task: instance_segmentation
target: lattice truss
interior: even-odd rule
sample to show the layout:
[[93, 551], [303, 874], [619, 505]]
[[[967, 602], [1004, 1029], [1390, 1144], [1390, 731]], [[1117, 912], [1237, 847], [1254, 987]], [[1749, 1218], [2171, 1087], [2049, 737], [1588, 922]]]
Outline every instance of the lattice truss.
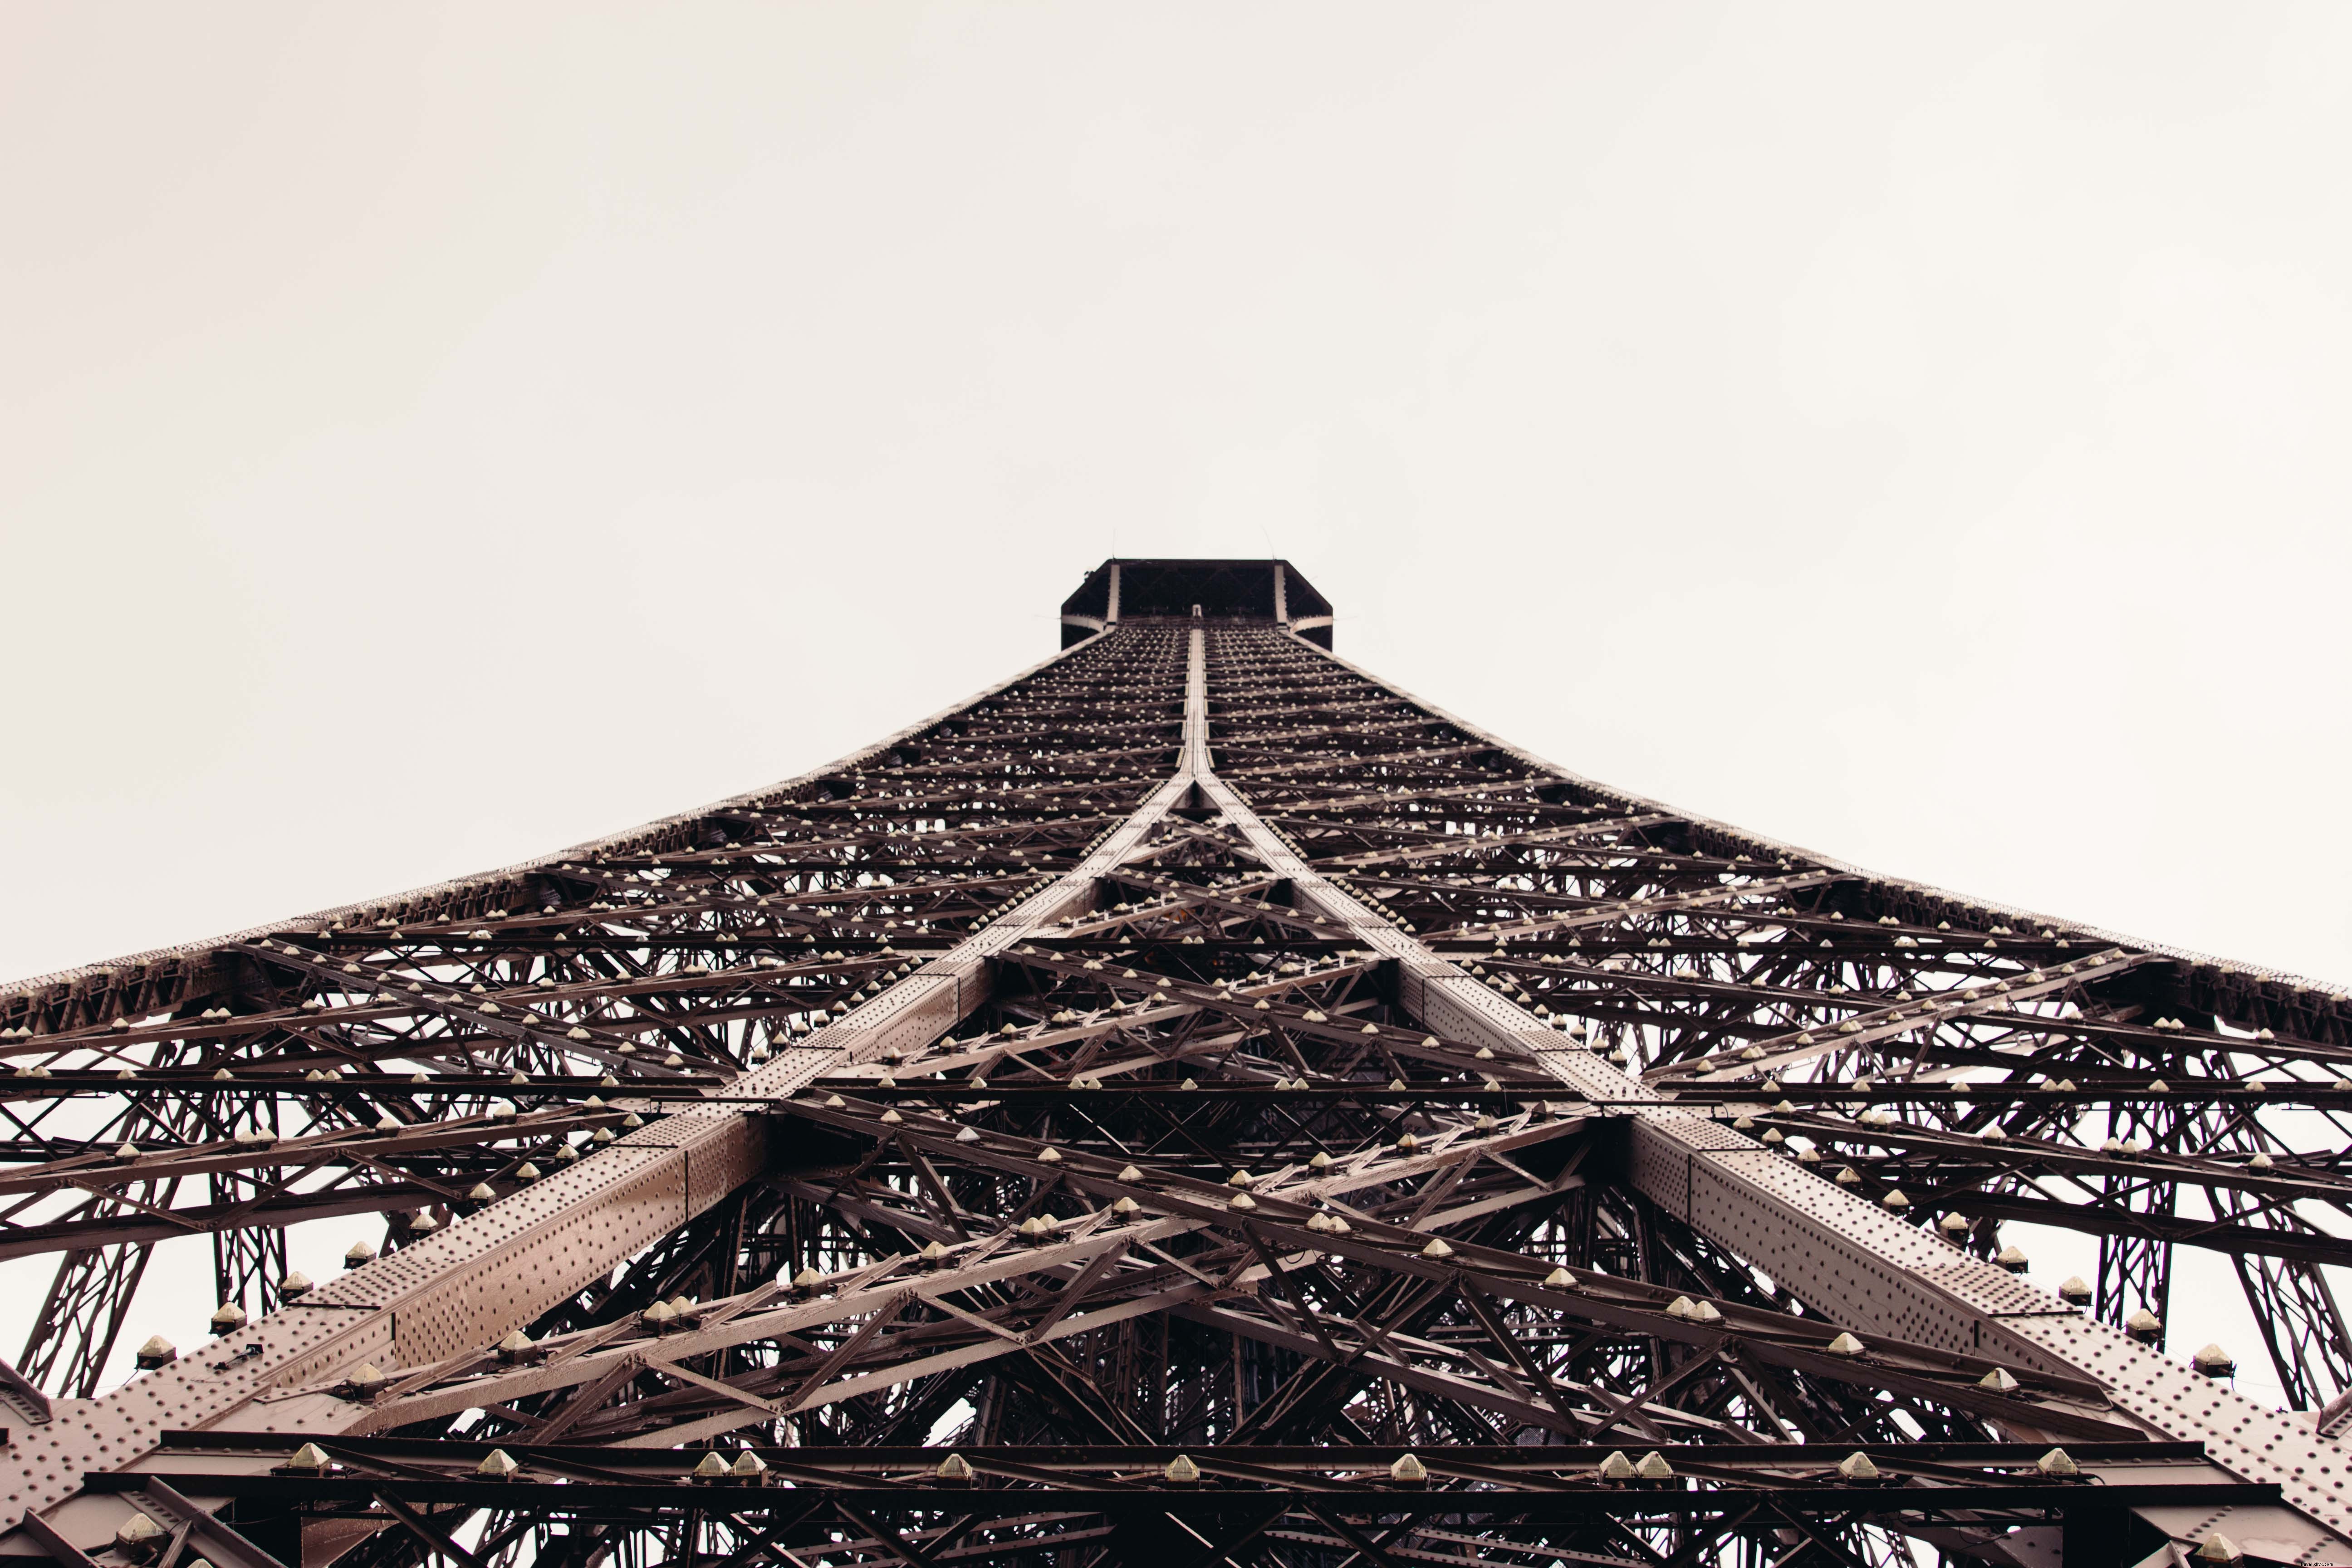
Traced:
[[[1027, 676], [831, 770], [532, 866], [26, 988], [5, 998], [0, 1255], [47, 1297], [8, 1390], [59, 1455], [11, 1500], [55, 1558], [238, 1564], [1034, 1563], [1897, 1563], [1927, 1550], [2018, 1568], [2162, 1549], [2133, 1466], [2162, 1462], [2176, 1501], [2262, 1503], [2089, 1368], [1888, 1332], [1828, 1289], [1774, 1277], [1633, 1175], [1643, 1108], [1674, 1107], [1750, 1158], [1851, 1193], [1951, 1257], [2022, 1268], [1999, 1224], [2029, 1219], [2099, 1237], [2090, 1312], [2160, 1344], [2176, 1245], [2229, 1255], [2293, 1404], [2316, 1411], [2352, 1383], [2352, 1342], [2324, 1269], [2346, 1262], [2345, 1007], [2335, 994], [1885, 881], [1565, 776], [1384, 687], [1276, 625], [1120, 623]], [[202, 1351], [144, 1346], [145, 1373], [85, 1408], [127, 1372], [121, 1330], [160, 1241], [210, 1237], [221, 1309]], [[338, 1281], [287, 1274], [285, 1226], [335, 1217], [363, 1232]], [[676, 1221], [604, 1243], [575, 1221], [625, 1205], [677, 1153]], [[572, 1272], [539, 1298], [485, 1288], [500, 1258], [541, 1252]], [[124, 1411], [147, 1384], [181, 1402], [138, 1428]], [[437, 1317], [415, 1303], [462, 1272], [466, 1306]]]

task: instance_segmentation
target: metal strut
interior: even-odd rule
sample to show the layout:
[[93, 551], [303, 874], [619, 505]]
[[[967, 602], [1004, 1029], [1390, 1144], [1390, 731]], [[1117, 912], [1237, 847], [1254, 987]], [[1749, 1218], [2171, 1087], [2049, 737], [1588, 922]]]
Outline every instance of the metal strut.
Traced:
[[[1886, 879], [1578, 778], [1383, 684], [1329, 653], [1330, 605], [1283, 563], [1110, 562], [1063, 606], [1064, 653], [830, 768], [536, 863], [0, 993], [1, 1260], [55, 1251], [48, 1309], [9, 1385], [9, 1550], [57, 1558], [382, 1568], [452, 1555], [481, 1568], [546, 1563], [1376, 1561], [1904, 1563], [1918, 1543], [2000, 1568], [2176, 1562], [2217, 1531], [2258, 1559], [2338, 1564], [2351, 1547], [2335, 1437], [2230, 1392], [2226, 1352], [2164, 1353], [2172, 1248], [2228, 1251], [2292, 1400], [2315, 1409], [2352, 1377], [2352, 1344], [2323, 1266], [2352, 1259], [2324, 1211], [2352, 1216], [2331, 1127], [2352, 1136], [2352, 1025], [2326, 989]], [[203, 1235], [215, 1253], [221, 1332], [92, 1399], [102, 1381], [156, 1242]], [[2002, 1218], [2066, 1224], [2101, 1241], [2093, 1315], [2027, 1282]], [[336, 1215], [382, 1215], [383, 1255], [319, 1286], [286, 1275], [286, 1226]]]

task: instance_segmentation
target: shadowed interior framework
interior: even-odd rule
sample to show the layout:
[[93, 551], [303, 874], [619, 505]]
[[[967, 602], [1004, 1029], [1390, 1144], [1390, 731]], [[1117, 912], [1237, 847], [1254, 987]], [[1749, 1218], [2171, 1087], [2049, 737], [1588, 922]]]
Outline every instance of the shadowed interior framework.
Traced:
[[[2352, 1346], [2326, 1270], [2352, 1260], [2343, 1155], [2352, 1047], [2336, 992], [1885, 879], [1606, 788], [1537, 761], [1334, 658], [1328, 605], [1282, 563], [1108, 563], [1063, 609], [1075, 644], [1037, 668], [826, 770], [528, 866], [15, 988], [0, 998], [1, 1256], [47, 1302], [0, 1394], [16, 1413], [8, 1543], [74, 1565], [572, 1564], [1129, 1563], [1903, 1564], [1931, 1552], [2011, 1568], [2173, 1563], [2217, 1539], [2242, 1559], [2347, 1562], [2338, 1447]], [[2166, 1343], [2177, 1246], [2227, 1254], [2298, 1418], [2235, 1396], [2227, 1352]], [[209, 1241], [215, 1300], [189, 1305], [182, 1344], [121, 1342], [160, 1243]], [[2044, 1292], [2002, 1221], [2053, 1224], [2098, 1237], [2096, 1276]], [[346, 1225], [349, 1268], [327, 1281], [288, 1271], [287, 1226]]]

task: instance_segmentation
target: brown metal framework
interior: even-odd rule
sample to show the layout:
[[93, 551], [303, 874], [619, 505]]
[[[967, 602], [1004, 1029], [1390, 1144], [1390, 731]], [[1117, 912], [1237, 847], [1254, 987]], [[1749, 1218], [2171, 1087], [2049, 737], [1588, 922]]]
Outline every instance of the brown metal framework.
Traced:
[[[6, 1550], [72, 1564], [506, 1564], [1400, 1563], [1892, 1565], [1935, 1553], [1995, 1564], [2352, 1562], [2341, 1447], [2352, 1344], [2326, 1270], [2351, 1260], [2352, 1032], [2338, 992], [1887, 879], [1593, 784], [1534, 759], [1334, 658], [1328, 605], [1285, 563], [1107, 562], [1066, 605], [1060, 656], [815, 773], [520, 868], [16, 987], [0, 995], [0, 1258], [39, 1276], [47, 1305], [0, 1393], [9, 1416]], [[2225, 1356], [2165, 1347], [2174, 1247], [2228, 1254], [2298, 1415], [2231, 1393]], [[184, 1349], [119, 1342], [159, 1243], [209, 1237], [221, 1310], [191, 1307]], [[2099, 1237], [2099, 1277], [2062, 1299], [2029, 1284], [2002, 1220], [2055, 1224]], [[286, 1226], [348, 1222], [352, 1266], [331, 1282], [287, 1274]]]

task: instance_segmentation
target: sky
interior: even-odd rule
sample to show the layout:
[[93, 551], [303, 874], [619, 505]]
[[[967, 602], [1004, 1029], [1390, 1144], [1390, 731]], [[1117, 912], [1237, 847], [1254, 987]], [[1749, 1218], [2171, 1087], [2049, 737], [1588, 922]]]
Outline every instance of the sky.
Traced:
[[2352, 752], [2352, 663], [2343, 652], [2352, 493], [2352, 11], [2339, 5], [90, 5], [15, 0], [0, 16], [0, 698], [15, 734], [0, 773], [0, 973], [26, 976], [504, 864], [805, 770], [943, 706], [1050, 651], [1057, 601], [1108, 554], [1284, 555], [1335, 603], [1340, 653], [1579, 773], [1875, 868], [2326, 981], [2352, 980], [2352, 847], [2332, 828]]

